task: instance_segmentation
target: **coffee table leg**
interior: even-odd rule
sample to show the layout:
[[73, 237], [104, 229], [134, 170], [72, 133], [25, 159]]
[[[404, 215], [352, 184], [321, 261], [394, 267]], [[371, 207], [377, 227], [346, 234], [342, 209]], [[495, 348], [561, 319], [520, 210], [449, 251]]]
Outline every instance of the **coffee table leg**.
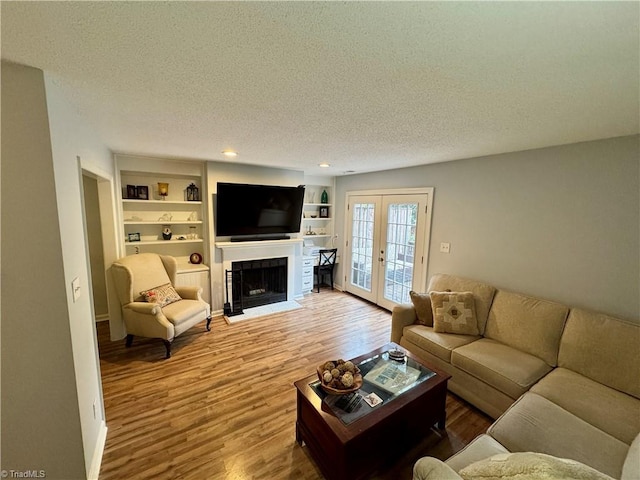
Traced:
[[303, 442], [298, 422], [296, 421], [295, 435], [297, 443], [302, 446]]

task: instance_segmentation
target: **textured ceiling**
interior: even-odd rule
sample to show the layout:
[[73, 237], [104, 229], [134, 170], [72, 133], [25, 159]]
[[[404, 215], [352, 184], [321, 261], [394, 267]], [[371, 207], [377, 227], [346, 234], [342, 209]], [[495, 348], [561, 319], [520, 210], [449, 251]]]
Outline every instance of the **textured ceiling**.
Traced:
[[[312, 174], [340, 175], [348, 171], [365, 172], [639, 133], [639, 2], [55, 2], [2, 2], [1, 7], [2, 58], [43, 69], [55, 80], [70, 103], [113, 151], [221, 161], [224, 148], [238, 149], [240, 156], [233, 162], [293, 168]], [[318, 169], [317, 163], [330, 162], [330, 169]]]

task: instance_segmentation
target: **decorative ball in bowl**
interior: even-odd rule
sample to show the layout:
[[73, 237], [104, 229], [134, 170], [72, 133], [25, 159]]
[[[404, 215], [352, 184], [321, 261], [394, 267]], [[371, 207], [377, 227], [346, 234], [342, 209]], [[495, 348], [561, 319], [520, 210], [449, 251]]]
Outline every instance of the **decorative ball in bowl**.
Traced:
[[353, 392], [361, 388], [363, 381], [359, 368], [350, 361], [339, 360], [331, 360], [323, 363], [317, 367], [317, 373], [321, 383], [321, 386], [326, 393], [333, 395], [341, 395]]

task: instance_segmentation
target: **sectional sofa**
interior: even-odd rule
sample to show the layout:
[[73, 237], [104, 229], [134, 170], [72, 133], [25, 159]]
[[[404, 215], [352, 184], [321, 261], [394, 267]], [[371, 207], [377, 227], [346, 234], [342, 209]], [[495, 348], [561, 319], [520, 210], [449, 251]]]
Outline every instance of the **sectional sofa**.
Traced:
[[[450, 275], [438, 274], [431, 278], [427, 294], [412, 293], [412, 304], [398, 306], [393, 310], [391, 340], [452, 375], [448, 388], [497, 420], [488, 431], [442, 465], [427, 457], [416, 464], [418, 478], [431, 478], [425, 472], [449, 468], [456, 479], [472, 465], [498, 454], [503, 463], [488, 463], [504, 467], [511, 459], [540, 465], [547, 458], [570, 459], [603, 475], [615, 478], [640, 478], [640, 324], [494, 287], [485, 283]], [[442, 312], [448, 308], [457, 313], [471, 311], [477, 330], [471, 333], [464, 327], [462, 333], [456, 332], [456, 325], [442, 324]], [[473, 304], [470, 309], [453, 301], [434, 309], [432, 298], [439, 298], [435, 292], [448, 292], [453, 300], [472, 294]], [[508, 458], [514, 452], [535, 452], [533, 459], [521, 456]], [[439, 471], [432, 478], [447, 478]]]

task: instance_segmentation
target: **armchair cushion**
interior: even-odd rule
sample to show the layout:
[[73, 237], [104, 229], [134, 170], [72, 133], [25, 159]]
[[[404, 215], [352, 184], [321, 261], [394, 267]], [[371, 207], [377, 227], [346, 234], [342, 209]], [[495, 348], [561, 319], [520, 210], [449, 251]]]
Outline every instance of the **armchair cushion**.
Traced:
[[157, 303], [162, 307], [178, 301], [182, 299], [171, 284], [169, 283], [147, 290], [139, 292], [147, 303]]

